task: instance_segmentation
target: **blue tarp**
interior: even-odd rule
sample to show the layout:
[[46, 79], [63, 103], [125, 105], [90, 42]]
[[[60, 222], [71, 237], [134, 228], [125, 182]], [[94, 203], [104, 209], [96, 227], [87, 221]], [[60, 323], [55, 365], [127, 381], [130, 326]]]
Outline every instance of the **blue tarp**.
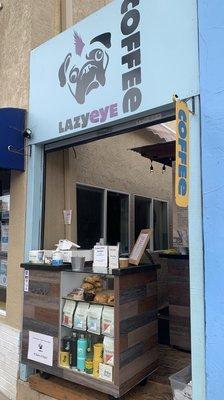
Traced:
[[[25, 127], [25, 118], [26, 112], [24, 109], [12, 108], [1, 108], [0, 111], [0, 168], [24, 171], [24, 139], [23, 134]], [[8, 150], [9, 145], [12, 150], [19, 150], [19, 154]]]

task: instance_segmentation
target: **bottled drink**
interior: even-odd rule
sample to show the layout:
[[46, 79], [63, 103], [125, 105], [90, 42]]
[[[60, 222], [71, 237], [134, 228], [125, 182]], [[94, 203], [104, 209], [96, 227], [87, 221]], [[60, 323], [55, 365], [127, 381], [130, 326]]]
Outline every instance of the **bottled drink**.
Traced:
[[73, 333], [73, 335], [70, 339], [70, 343], [69, 358], [69, 364], [71, 368], [76, 368], [77, 366], [77, 337], [76, 333]]
[[85, 361], [86, 357], [87, 343], [87, 339], [85, 338], [83, 334], [81, 334], [81, 335], [77, 342], [77, 369], [81, 371], [85, 371]]
[[88, 341], [87, 349], [86, 353], [85, 368], [85, 372], [88, 374], [93, 374], [93, 352], [91, 336], [89, 336]]

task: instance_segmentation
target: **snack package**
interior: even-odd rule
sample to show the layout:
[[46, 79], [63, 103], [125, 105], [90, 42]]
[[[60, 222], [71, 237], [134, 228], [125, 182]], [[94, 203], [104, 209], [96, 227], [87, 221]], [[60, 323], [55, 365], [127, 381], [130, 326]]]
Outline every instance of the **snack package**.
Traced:
[[88, 311], [88, 316], [87, 321], [88, 319], [88, 332], [90, 332], [99, 335], [101, 334], [101, 321], [103, 306], [99, 305], [91, 305]]
[[113, 380], [113, 368], [112, 366], [101, 363], [99, 365], [99, 378], [107, 381], [112, 382]]
[[114, 337], [114, 308], [112, 307], [104, 306], [102, 317], [102, 334], [109, 337]]
[[87, 315], [89, 307], [89, 303], [82, 302], [78, 302], [74, 316], [74, 324], [73, 322], [74, 329], [80, 330], [82, 331], [86, 331], [87, 327]]
[[73, 317], [74, 311], [76, 307], [76, 302], [71, 300], [66, 300], [63, 310], [62, 324], [67, 327], [72, 328], [73, 322]]
[[109, 365], [114, 366], [114, 339], [109, 337], [104, 337], [103, 344], [104, 351], [103, 355], [104, 363]]
[[75, 288], [77, 289], [73, 289], [73, 291], [67, 295], [67, 297], [77, 301], [79, 300], [83, 300], [84, 293], [84, 289], [80, 288]]

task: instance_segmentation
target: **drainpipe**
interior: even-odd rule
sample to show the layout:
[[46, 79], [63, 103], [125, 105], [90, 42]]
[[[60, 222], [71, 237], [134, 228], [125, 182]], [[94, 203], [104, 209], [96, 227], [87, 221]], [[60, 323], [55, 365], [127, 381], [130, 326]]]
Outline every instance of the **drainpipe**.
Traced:
[[67, 29], [73, 25], [73, 0], [61, 0], [61, 31], [63, 31]]

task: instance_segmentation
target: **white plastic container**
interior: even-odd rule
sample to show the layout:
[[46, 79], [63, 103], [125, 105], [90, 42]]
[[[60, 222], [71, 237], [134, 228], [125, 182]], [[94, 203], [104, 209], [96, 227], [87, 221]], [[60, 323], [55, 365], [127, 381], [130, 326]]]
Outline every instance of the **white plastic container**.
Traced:
[[176, 400], [192, 400], [192, 394], [191, 367], [190, 365], [185, 368], [177, 373], [170, 376], [169, 379], [171, 384], [173, 395], [173, 399]]

